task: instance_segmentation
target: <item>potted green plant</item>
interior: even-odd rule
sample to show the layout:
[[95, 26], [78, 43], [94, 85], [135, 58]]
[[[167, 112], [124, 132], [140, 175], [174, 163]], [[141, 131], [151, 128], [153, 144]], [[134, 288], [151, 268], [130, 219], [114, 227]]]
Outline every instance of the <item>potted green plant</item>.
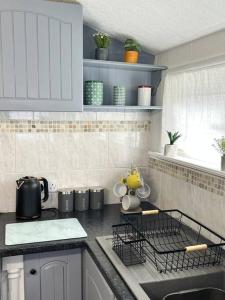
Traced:
[[124, 45], [125, 51], [124, 58], [125, 62], [130, 63], [136, 63], [138, 62], [139, 54], [141, 50], [140, 46], [136, 40], [129, 38], [127, 39], [126, 40]]
[[100, 60], [108, 60], [109, 52], [109, 48], [111, 41], [111, 39], [109, 35], [105, 33], [99, 32], [98, 32], [94, 34], [93, 37], [97, 47], [95, 50], [95, 59]]
[[173, 132], [175, 133], [168, 131], [167, 132], [167, 133], [169, 140], [170, 143], [165, 145], [164, 151], [164, 155], [166, 156], [175, 157], [177, 154], [177, 145], [176, 147], [175, 143], [181, 136], [182, 135], [178, 132]]
[[215, 144], [213, 144], [214, 148], [221, 154], [221, 170], [224, 171], [225, 171], [225, 137], [220, 137], [222, 138], [215, 139]]

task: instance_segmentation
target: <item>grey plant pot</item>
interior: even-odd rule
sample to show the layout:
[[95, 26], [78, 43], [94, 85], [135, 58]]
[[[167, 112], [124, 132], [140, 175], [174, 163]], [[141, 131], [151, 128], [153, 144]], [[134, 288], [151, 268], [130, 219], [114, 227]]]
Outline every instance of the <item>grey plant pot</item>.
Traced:
[[221, 158], [221, 170], [224, 171], [225, 171], [225, 156], [224, 154]]
[[109, 54], [109, 49], [107, 48], [96, 48], [95, 51], [95, 59], [98, 60], [108, 60]]

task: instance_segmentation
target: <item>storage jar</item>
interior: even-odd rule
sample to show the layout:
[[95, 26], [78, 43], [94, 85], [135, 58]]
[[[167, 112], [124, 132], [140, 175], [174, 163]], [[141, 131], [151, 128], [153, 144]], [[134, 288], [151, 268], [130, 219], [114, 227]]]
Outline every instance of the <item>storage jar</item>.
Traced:
[[150, 86], [139, 86], [138, 89], [138, 105], [141, 106], [150, 106], [151, 104], [151, 93], [152, 87]]
[[85, 211], [89, 209], [89, 189], [87, 188], [83, 188], [84, 187], [80, 188], [76, 188], [75, 191], [75, 210], [78, 211]]
[[102, 105], [103, 103], [103, 82], [101, 81], [96, 81], [92, 80], [90, 81], [85, 81], [85, 86], [84, 90], [85, 102], [86, 105]]
[[58, 208], [59, 212], [63, 213], [67, 212], [71, 212], [74, 211], [74, 194], [73, 189], [66, 188], [58, 190]]
[[126, 90], [124, 86], [120, 86], [118, 85], [113, 87], [113, 105], [117, 105], [124, 106], [126, 101]]
[[97, 210], [103, 209], [104, 205], [104, 189], [101, 187], [92, 187], [94, 188], [90, 188], [90, 209]]

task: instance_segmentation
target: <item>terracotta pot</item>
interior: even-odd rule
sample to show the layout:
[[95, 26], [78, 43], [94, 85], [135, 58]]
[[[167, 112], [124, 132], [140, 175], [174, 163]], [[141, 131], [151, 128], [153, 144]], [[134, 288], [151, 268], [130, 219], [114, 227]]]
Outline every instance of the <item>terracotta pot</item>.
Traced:
[[137, 63], [138, 61], [139, 56], [139, 52], [135, 51], [125, 51], [124, 57], [124, 61], [128, 63]]

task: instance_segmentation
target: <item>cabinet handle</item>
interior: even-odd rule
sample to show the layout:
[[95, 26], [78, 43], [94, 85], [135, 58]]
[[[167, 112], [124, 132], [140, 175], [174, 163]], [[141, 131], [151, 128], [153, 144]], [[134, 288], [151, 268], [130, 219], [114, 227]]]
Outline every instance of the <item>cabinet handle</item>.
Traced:
[[30, 272], [31, 275], [34, 275], [38, 272], [34, 269], [31, 269]]

